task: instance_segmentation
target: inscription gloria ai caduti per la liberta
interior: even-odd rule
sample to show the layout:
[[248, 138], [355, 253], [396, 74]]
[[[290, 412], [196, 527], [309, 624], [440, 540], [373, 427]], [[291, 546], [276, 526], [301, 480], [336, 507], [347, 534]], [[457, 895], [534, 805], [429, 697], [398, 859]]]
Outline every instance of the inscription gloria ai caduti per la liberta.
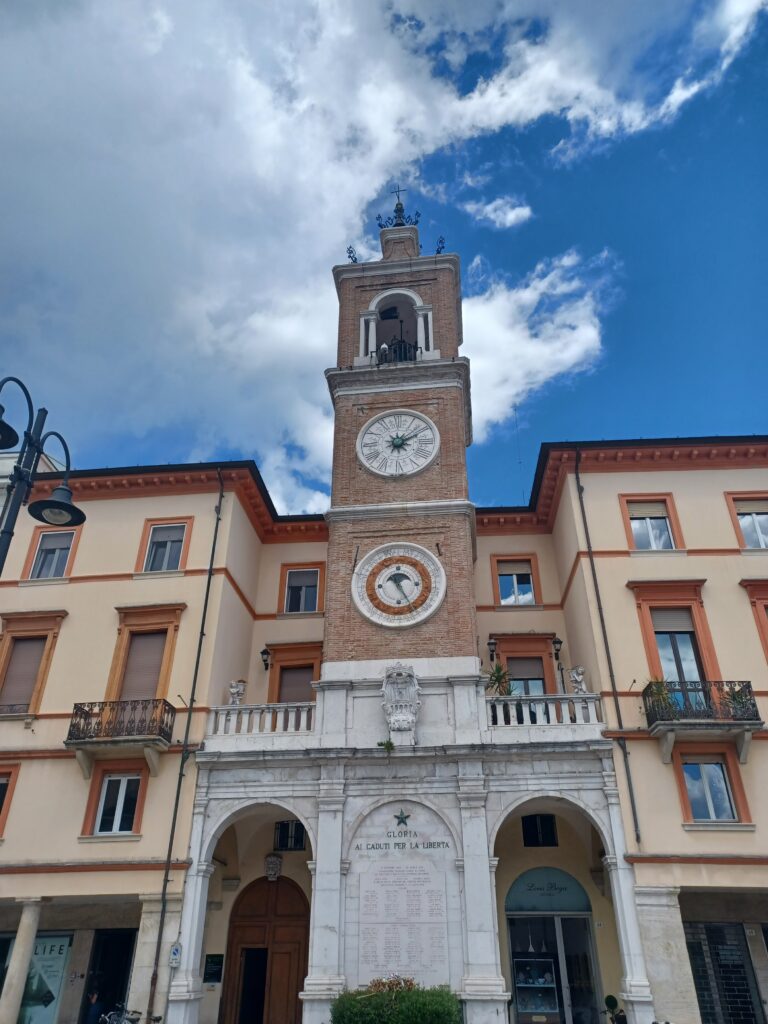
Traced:
[[[422, 985], [449, 984], [461, 976], [459, 887], [455, 843], [449, 829], [435, 812], [421, 804], [408, 801], [387, 804], [374, 810], [360, 824], [350, 846], [350, 868], [347, 880], [346, 972], [351, 987], [365, 984], [372, 979], [392, 972], [412, 977]], [[458, 948], [452, 949], [449, 934], [457, 940]]]

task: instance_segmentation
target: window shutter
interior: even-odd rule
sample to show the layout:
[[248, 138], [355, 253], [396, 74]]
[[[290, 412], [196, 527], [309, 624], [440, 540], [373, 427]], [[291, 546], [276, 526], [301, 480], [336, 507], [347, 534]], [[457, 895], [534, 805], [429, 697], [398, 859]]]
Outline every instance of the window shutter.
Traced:
[[658, 517], [666, 518], [668, 515], [667, 502], [663, 501], [633, 502], [628, 503], [628, 507], [630, 518], [640, 518], [645, 517], [660, 518]]
[[159, 632], [135, 633], [131, 635], [120, 696], [120, 700], [129, 700], [152, 699], [156, 697], [161, 666], [167, 637], [167, 631]]
[[737, 513], [742, 514], [768, 514], [768, 498], [763, 499], [753, 500], [742, 499], [744, 500], [735, 500], [734, 503]]
[[318, 578], [318, 570], [289, 570], [287, 583], [288, 587], [308, 586], [313, 587], [317, 586]]
[[693, 632], [694, 628], [691, 613], [688, 608], [658, 608], [651, 610], [651, 616], [654, 629], [658, 631], [687, 632]]
[[24, 709], [28, 708], [38, 677], [46, 642], [46, 637], [36, 637], [34, 638], [18, 638], [14, 639], [2, 689], [0, 693], [0, 706], [18, 706]]
[[526, 574], [531, 574], [531, 563], [528, 561], [501, 561], [497, 563], [498, 571], [499, 575]]
[[279, 700], [284, 703], [303, 702], [311, 701], [315, 699], [311, 684], [313, 673], [313, 666], [302, 666], [298, 667], [285, 667], [280, 670], [280, 687]]
[[507, 668], [510, 679], [544, 679], [543, 666], [543, 662], [541, 658], [521, 658], [513, 657], [507, 659]]

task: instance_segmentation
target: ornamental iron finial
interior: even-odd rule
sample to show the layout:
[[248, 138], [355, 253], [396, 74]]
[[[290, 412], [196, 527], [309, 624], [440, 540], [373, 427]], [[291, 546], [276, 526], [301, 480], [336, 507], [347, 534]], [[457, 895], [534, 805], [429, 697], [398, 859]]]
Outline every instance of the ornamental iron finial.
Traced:
[[355, 248], [351, 245], [349, 245], [346, 250], [348, 259], [350, 263], [357, 264], [358, 262], [358, 257]]
[[405, 209], [401, 199], [401, 193], [408, 191], [397, 184], [390, 194], [396, 195], [397, 199], [394, 209], [394, 215], [384, 219], [381, 215], [377, 215], [376, 219], [380, 229], [392, 227], [415, 226], [419, 223], [420, 215], [419, 210], [412, 216], [405, 214]]

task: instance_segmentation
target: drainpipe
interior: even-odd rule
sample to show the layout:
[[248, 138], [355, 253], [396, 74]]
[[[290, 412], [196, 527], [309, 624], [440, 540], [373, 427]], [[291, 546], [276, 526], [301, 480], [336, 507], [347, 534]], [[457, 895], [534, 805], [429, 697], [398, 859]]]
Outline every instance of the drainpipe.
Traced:
[[[618, 728], [623, 731], [623, 720], [605, 619], [587, 518], [580, 474], [581, 451], [577, 448], [575, 460], [575, 476], [582, 522], [585, 536], [603, 643], [606, 656], [609, 678]], [[626, 741], [625, 737], [620, 737], [617, 741], [622, 753], [629, 793], [635, 838], [638, 844], [641, 845], [640, 828], [630, 764]]]
[[172, 859], [179, 808], [186, 764], [191, 754], [189, 741], [192, 721], [192, 717], [202, 652], [210, 593], [214, 570], [214, 562], [221, 515], [224, 491], [224, 484], [220, 468], [216, 468], [219, 484], [218, 500], [215, 509], [215, 524], [210, 553], [205, 592], [198, 638], [197, 649], [178, 773], [161, 894], [159, 923], [145, 1020], [149, 1024], [153, 1018], [163, 933], [167, 910], [167, 893], [172, 865]]

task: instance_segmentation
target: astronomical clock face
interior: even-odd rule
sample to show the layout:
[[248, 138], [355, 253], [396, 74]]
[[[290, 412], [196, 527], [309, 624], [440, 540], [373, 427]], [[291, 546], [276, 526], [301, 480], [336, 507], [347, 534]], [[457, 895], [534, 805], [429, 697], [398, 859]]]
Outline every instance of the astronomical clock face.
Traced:
[[359, 433], [356, 444], [358, 458], [367, 469], [381, 476], [392, 477], [414, 474], [426, 468], [436, 457], [441, 443], [436, 425], [424, 415], [405, 409], [395, 409], [376, 416], [367, 422]]
[[383, 545], [366, 554], [355, 567], [352, 580], [352, 595], [356, 606], [366, 618], [380, 625], [393, 628], [404, 628], [424, 621], [436, 612], [445, 597], [446, 577], [442, 564], [429, 550], [418, 545], [403, 542]]

